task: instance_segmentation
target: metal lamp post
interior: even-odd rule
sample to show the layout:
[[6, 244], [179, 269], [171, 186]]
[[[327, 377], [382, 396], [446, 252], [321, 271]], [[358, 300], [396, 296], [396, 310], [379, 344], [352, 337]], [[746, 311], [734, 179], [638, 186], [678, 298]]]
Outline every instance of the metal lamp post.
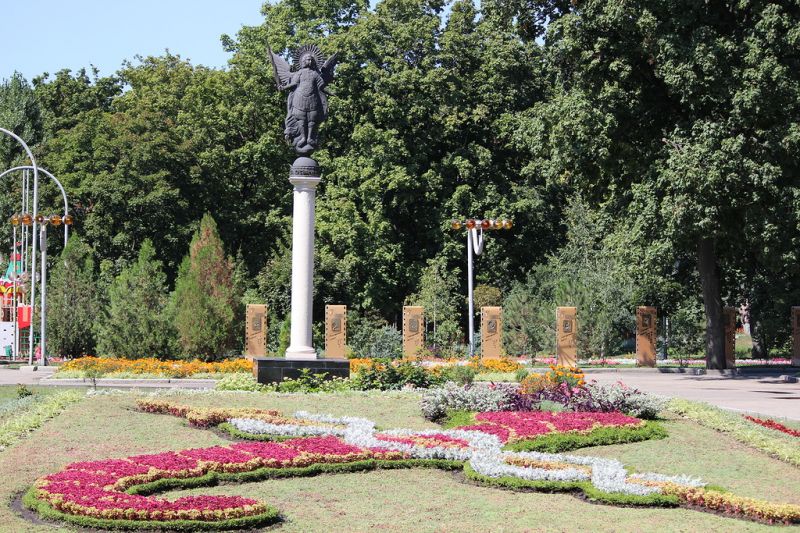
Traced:
[[[34, 216], [38, 215], [38, 167], [32, 152], [26, 143], [17, 135], [11, 131], [4, 128], [0, 127], [0, 132], [11, 137], [21, 145], [29, 159], [33, 170], [33, 203], [32, 207]], [[35, 294], [36, 286], [35, 279], [36, 261], [37, 241], [35, 237], [36, 229], [36, 225], [34, 220], [32, 249], [31, 288], [30, 294], [31, 298], [31, 316], [32, 318], [35, 310]], [[30, 344], [29, 349], [29, 364], [33, 365], [34, 347], [33, 327], [31, 325], [29, 340]]]
[[473, 255], [478, 256], [483, 252], [484, 244], [484, 230], [498, 230], [503, 229], [507, 230], [513, 228], [513, 221], [506, 219], [475, 219], [471, 218], [464, 221], [458, 220], [451, 221], [451, 228], [456, 231], [466, 227], [467, 245], [468, 309], [469, 349], [469, 356], [474, 357], [474, 306], [473, 283]]

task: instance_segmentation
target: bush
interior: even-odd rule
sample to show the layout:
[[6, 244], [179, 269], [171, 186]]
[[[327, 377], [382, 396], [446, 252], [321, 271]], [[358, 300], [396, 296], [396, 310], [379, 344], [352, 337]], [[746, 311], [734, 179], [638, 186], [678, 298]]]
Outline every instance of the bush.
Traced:
[[464, 387], [448, 381], [443, 387], [431, 389], [424, 393], [420, 405], [423, 416], [430, 420], [438, 420], [444, 418], [448, 412], [453, 410], [464, 411], [475, 411], [479, 412], [509, 410], [514, 404], [515, 386], [510, 387], [497, 385], [476, 385]]
[[588, 399], [583, 401], [583, 396], [578, 396], [573, 403], [578, 410], [607, 412], [618, 411], [641, 419], [654, 419], [660, 411], [666, 408], [668, 400], [663, 397], [642, 392], [637, 389], [626, 387], [620, 384], [606, 385], [591, 383], [584, 388], [588, 394]]
[[214, 388], [217, 390], [239, 391], [262, 392], [270, 389], [262, 384], [258, 383], [252, 374], [242, 373], [236, 373], [225, 376], [217, 382]]
[[425, 388], [446, 382], [446, 378], [442, 372], [428, 370], [422, 366], [408, 361], [404, 361], [394, 365], [388, 360], [377, 360], [375, 364], [368, 366], [362, 366], [353, 380], [354, 387], [358, 390], [396, 390], [410, 386], [418, 388]]
[[534, 405], [540, 405], [545, 401], [554, 402], [576, 411], [599, 412], [618, 412], [644, 419], [654, 419], [658, 413], [666, 407], [667, 400], [661, 397], [645, 393], [635, 389], [626, 387], [620, 384], [608, 385], [603, 385], [592, 383], [582, 387], [570, 387], [566, 382], [560, 385], [525, 394], [531, 398]]
[[447, 381], [451, 381], [461, 386], [470, 385], [473, 383], [477, 373], [475, 369], [471, 367], [463, 365], [456, 365], [445, 368], [442, 372], [443, 378]]
[[383, 358], [399, 358], [402, 354], [402, 334], [396, 327], [389, 325], [385, 325], [376, 329], [366, 328], [361, 328], [357, 333], [353, 335], [350, 345], [354, 354], [358, 357]]
[[332, 379], [327, 379], [327, 373], [322, 373], [312, 374], [309, 369], [302, 369], [299, 377], [295, 379], [287, 379], [275, 385], [277, 392], [330, 392], [350, 390], [354, 389], [354, 382], [346, 378], [333, 377]]
[[515, 372], [515, 381], [518, 382], [522, 382], [522, 380], [526, 378], [530, 373], [531, 372], [527, 369], [522, 367]]

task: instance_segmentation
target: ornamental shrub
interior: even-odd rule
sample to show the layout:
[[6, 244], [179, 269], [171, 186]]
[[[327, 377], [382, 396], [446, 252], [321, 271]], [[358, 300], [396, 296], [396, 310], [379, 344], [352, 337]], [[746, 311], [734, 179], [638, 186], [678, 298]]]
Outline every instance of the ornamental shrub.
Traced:
[[487, 385], [483, 384], [468, 386], [460, 386], [452, 382], [447, 382], [444, 386], [430, 389], [423, 394], [420, 405], [423, 416], [430, 420], [439, 420], [446, 416], [448, 412], [453, 410], [482, 412], [508, 410], [513, 408], [516, 391], [516, 386], [507, 386], [496, 384]]
[[566, 382], [558, 386], [549, 388], [544, 388], [536, 392], [524, 394], [529, 397], [535, 406], [539, 406], [545, 401], [558, 403], [572, 410], [592, 412], [620, 412], [643, 419], [652, 419], [668, 405], [666, 398], [645, 393], [636, 389], [627, 387], [621, 384], [605, 385], [593, 383], [580, 387], [570, 387]]
[[461, 386], [470, 385], [474, 382], [475, 377], [477, 373], [475, 369], [469, 366], [461, 365], [453, 365], [442, 370], [442, 377], [448, 381], [451, 381]]
[[215, 390], [241, 391], [258, 392], [269, 390], [269, 388], [262, 384], [258, 383], [252, 374], [244, 373], [233, 373], [235, 374], [226, 375], [215, 384]]
[[390, 360], [377, 360], [375, 364], [368, 366], [362, 366], [353, 379], [353, 387], [358, 390], [398, 390], [409, 386], [417, 388], [425, 388], [444, 383], [447, 379], [444, 373], [433, 370], [429, 370], [422, 366], [409, 361], [404, 361], [392, 364]]

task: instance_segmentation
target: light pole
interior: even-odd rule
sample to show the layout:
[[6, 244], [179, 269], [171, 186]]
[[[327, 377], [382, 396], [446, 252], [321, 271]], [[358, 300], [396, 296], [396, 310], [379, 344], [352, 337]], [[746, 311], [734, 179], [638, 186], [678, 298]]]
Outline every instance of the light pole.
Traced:
[[[11, 137], [21, 145], [30, 160], [33, 171], [33, 203], [32, 207], [34, 216], [38, 215], [38, 167], [32, 152], [26, 143], [17, 135], [11, 131], [4, 128], [0, 127], [0, 132]], [[35, 309], [35, 296], [36, 282], [35, 277], [37, 242], [35, 237], [36, 229], [36, 224], [34, 220], [33, 230], [31, 280], [31, 289], [30, 293], [31, 303], [31, 318], [33, 318]], [[34, 345], [33, 327], [31, 324], [29, 338], [29, 364], [33, 365]]]
[[468, 316], [468, 324], [469, 356], [474, 357], [474, 307], [473, 284], [473, 253], [476, 257], [482, 253], [484, 246], [484, 230], [498, 230], [503, 229], [507, 230], [513, 228], [513, 221], [506, 219], [475, 219], [471, 218], [464, 221], [458, 220], [451, 221], [451, 228], [456, 231], [466, 227], [467, 245]]

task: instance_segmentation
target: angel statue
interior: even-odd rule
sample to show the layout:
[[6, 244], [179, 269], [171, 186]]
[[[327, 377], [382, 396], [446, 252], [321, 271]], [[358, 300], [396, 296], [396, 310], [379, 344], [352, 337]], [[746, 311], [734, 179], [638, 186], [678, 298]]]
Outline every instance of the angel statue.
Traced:
[[326, 119], [328, 112], [328, 97], [330, 93], [326, 92], [326, 86], [333, 81], [333, 73], [337, 58], [336, 52], [326, 60], [316, 45], [303, 45], [293, 53], [295, 72], [291, 71], [290, 65], [281, 57], [268, 48], [273, 68], [273, 72], [278, 89], [290, 91], [287, 100], [287, 110], [284, 135], [299, 155], [308, 156], [318, 148], [318, 127]]

